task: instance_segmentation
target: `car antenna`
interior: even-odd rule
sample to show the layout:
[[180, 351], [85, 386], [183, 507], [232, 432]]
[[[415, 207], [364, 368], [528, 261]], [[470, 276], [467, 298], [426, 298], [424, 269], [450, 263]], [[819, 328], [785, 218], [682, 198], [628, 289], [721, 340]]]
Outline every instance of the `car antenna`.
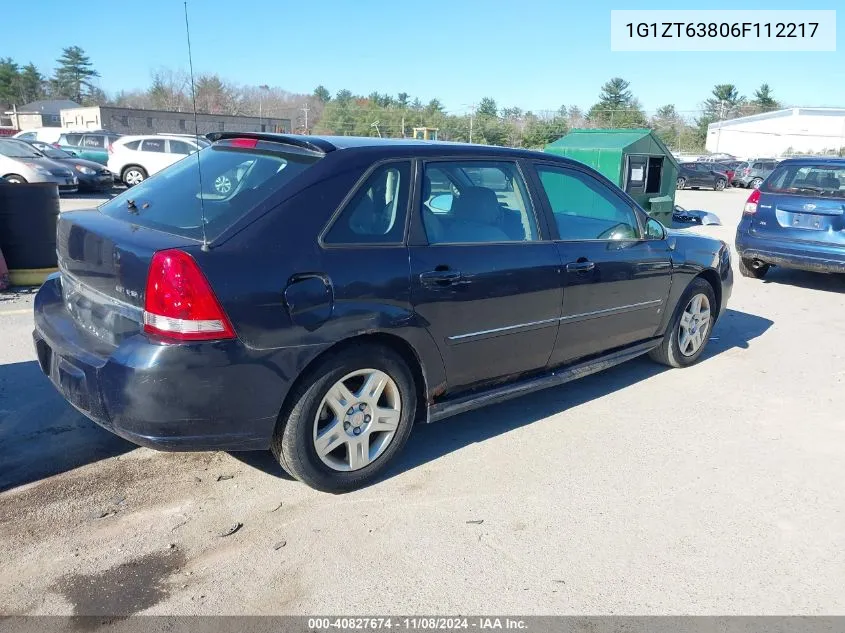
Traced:
[[[185, 0], [184, 7], [189, 64], [193, 112], [195, 131], [195, 137], [199, 148], [199, 138], [197, 115], [196, 96], [192, 59], [191, 45], [187, 4]], [[199, 149], [196, 153], [197, 159], [198, 175], [199, 183], [202, 242], [201, 250], [207, 252], [210, 250], [206, 234], [203, 185], [202, 180], [200, 153]]]

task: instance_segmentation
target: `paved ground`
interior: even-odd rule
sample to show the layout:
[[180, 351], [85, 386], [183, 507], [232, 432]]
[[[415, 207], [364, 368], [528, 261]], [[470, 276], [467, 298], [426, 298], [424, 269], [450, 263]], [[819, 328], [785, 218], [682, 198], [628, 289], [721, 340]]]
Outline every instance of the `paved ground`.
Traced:
[[[687, 370], [665, 370], [642, 359], [579, 382], [417, 430], [402, 457], [383, 482], [343, 497], [318, 493], [286, 478], [267, 454], [163, 454], [133, 447], [96, 427], [64, 403], [38, 371], [30, 343], [30, 297], [0, 300], [0, 545], [0, 611], [15, 613], [388, 613], [733, 614], [842, 613], [845, 608], [845, 332], [842, 321], [845, 280], [790, 271], [773, 271], [764, 283], [738, 277], [730, 310], [717, 326], [704, 361]], [[747, 191], [684, 192], [679, 195], [681, 205], [718, 212], [725, 226], [702, 229], [731, 241]], [[230, 536], [220, 536], [237, 523], [243, 526]]]

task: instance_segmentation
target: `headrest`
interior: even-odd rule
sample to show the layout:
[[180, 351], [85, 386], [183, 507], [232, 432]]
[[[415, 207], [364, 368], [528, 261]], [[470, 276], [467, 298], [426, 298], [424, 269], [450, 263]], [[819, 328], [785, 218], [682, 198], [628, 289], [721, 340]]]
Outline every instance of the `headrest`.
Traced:
[[497, 222], [501, 214], [501, 208], [495, 193], [490, 189], [482, 187], [470, 187], [462, 190], [460, 196], [455, 199], [452, 206], [452, 212], [455, 220], [485, 224], [492, 224]]

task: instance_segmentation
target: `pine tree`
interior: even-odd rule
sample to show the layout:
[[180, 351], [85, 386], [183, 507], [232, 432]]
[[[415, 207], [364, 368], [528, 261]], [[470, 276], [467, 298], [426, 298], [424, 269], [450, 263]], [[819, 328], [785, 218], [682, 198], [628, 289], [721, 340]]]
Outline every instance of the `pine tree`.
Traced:
[[57, 60], [58, 66], [51, 81], [54, 94], [74, 100], [78, 103], [82, 103], [84, 97], [93, 86], [91, 79], [99, 77], [99, 73], [94, 69], [91, 60], [79, 46], [71, 46], [64, 49], [61, 57]]

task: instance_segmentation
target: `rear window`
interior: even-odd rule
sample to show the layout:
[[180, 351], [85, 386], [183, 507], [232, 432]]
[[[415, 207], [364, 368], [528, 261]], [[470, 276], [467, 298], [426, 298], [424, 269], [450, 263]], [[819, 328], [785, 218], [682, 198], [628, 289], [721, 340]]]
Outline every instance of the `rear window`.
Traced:
[[64, 141], [67, 145], [78, 146], [82, 138], [83, 134], [74, 134], [73, 133], [69, 134], [63, 135]]
[[[274, 192], [285, 186], [319, 159], [318, 155], [293, 151], [279, 152], [272, 149], [273, 143], [260, 143], [256, 149], [232, 148], [222, 143], [208, 147], [160, 172], [102, 205], [99, 210], [106, 215], [136, 224], [198, 240], [202, 239], [201, 219], [204, 213], [207, 238], [211, 240], [218, 236], [229, 226]], [[202, 179], [202, 190], [200, 190], [200, 174]]]
[[141, 140], [134, 140], [136, 141], [131, 141], [123, 144], [124, 147], [131, 150], [136, 150], [139, 148]]
[[764, 192], [785, 194], [810, 195], [828, 198], [845, 198], [845, 162], [841, 165], [779, 165], [759, 189]]

